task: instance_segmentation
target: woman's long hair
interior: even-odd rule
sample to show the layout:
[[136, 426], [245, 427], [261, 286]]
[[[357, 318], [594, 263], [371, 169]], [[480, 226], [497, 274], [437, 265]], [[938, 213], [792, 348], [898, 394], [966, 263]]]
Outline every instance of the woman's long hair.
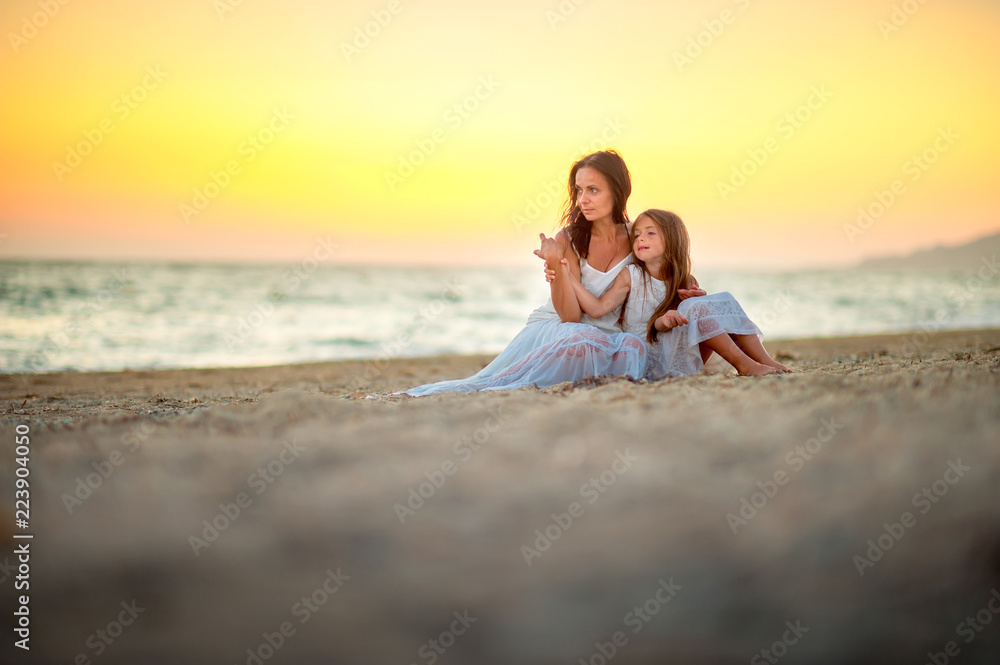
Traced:
[[[650, 218], [657, 226], [665, 241], [664, 264], [662, 275], [651, 275], [645, 263], [633, 255], [634, 262], [642, 269], [643, 285], [643, 292], [647, 292], [647, 279], [651, 276], [666, 282], [666, 294], [649, 321], [647, 331], [647, 339], [651, 344], [656, 342], [658, 332], [655, 327], [655, 321], [671, 309], [677, 309], [681, 301], [677, 293], [679, 289], [690, 288], [691, 282], [690, 238], [684, 223], [676, 213], [657, 209], [649, 209], [640, 214], [637, 218], [644, 215]], [[620, 321], [623, 319], [627, 300], [622, 307]], [[633, 225], [632, 244], [634, 249], [635, 227]]]
[[573, 164], [569, 175], [568, 188], [568, 197], [563, 207], [562, 216], [562, 226], [567, 229], [573, 246], [581, 258], [588, 258], [593, 223], [585, 217], [580, 210], [576, 193], [576, 177], [579, 170], [585, 167], [593, 168], [603, 174], [608, 182], [614, 197], [613, 219], [616, 224], [625, 224], [629, 221], [626, 210], [626, 205], [632, 189], [631, 178], [627, 167], [619, 152], [612, 150], [605, 150], [588, 154]]

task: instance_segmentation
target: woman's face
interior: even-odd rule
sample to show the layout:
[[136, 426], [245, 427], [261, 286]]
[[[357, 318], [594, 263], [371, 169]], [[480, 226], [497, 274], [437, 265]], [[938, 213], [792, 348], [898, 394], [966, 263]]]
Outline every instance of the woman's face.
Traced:
[[666, 252], [666, 240], [657, 224], [647, 215], [640, 215], [635, 221], [633, 229], [633, 254], [639, 259], [646, 262], [657, 257], [663, 257]]
[[604, 218], [612, 218], [615, 202], [613, 193], [605, 176], [597, 170], [591, 167], [583, 167], [576, 172], [576, 202], [586, 219], [592, 222]]

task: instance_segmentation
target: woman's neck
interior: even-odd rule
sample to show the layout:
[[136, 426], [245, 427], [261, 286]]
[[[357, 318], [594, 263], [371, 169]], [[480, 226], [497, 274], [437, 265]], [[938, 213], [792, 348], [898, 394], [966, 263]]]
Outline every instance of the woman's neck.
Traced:
[[591, 229], [591, 237], [610, 240], [614, 240], [617, 236], [619, 231], [618, 226], [610, 215], [593, 221]]

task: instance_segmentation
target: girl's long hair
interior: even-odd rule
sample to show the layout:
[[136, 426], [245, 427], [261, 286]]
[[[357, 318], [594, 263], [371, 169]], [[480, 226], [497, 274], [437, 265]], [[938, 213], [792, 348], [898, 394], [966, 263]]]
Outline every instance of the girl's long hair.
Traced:
[[[647, 342], [656, 343], [658, 332], [655, 327], [655, 321], [671, 309], [677, 309], [681, 301], [677, 293], [679, 289], [690, 288], [692, 280], [691, 272], [692, 268], [690, 257], [690, 238], [684, 223], [676, 213], [657, 209], [649, 209], [640, 214], [637, 218], [644, 215], [650, 218], [657, 226], [665, 241], [665, 246], [663, 275], [651, 275], [645, 263], [633, 255], [633, 260], [642, 269], [643, 293], [647, 292], [647, 280], [651, 276], [666, 282], [666, 296], [656, 309], [648, 324], [647, 333]], [[619, 323], [623, 320], [628, 297], [622, 306]], [[632, 244], [634, 249], [635, 227], [633, 225]]]
[[588, 258], [593, 223], [583, 215], [579, 207], [576, 192], [576, 175], [581, 168], [588, 167], [593, 168], [603, 174], [608, 182], [614, 197], [613, 219], [616, 224], [625, 224], [629, 221], [626, 209], [627, 202], [632, 190], [631, 178], [627, 167], [619, 152], [612, 150], [605, 150], [588, 154], [573, 164], [569, 175], [568, 186], [568, 197], [564, 204], [562, 214], [562, 226], [567, 229], [573, 246], [581, 258]]

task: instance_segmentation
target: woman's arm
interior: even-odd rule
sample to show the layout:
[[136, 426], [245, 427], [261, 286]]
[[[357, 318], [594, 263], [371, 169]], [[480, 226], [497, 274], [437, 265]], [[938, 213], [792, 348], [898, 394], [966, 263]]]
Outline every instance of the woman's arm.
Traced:
[[693, 297], [698, 297], [707, 295], [707, 292], [700, 288], [699, 284], [695, 277], [691, 274], [688, 288], [678, 289], [678, 297], [683, 300]]
[[[573, 251], [568, 233], [564, 230], [558, 233], [554, 239], [550, 239], [541, 234], [541, 248], [534, 253], [545, 260], [548, 268], [554, 271], [555, 277], [550, 284], [550, 291], [553, 305], [562, 322], [579, 322], [582, 312], [581, 308], [573, 288], [570, 277], [575, 277], [578, 282], [580, 278], [580, 267], [579, 260]], [[568, 274], [559, 266], [563, 260], [568, 268]]]
[[629, 291], [631, 284], [631, 278], [628, 268], [624, 268], [617, 276], [615, 280], [605, 293], [599, 299], [584, 287], [578, 278], [568, 275], [569, 271], [564, 263], [562, 272], [567, 273], [567, 280], [571, 283], [576, 297], [583, 312], [594, 318], [600, 318], [613, 311], [623, 303]]

